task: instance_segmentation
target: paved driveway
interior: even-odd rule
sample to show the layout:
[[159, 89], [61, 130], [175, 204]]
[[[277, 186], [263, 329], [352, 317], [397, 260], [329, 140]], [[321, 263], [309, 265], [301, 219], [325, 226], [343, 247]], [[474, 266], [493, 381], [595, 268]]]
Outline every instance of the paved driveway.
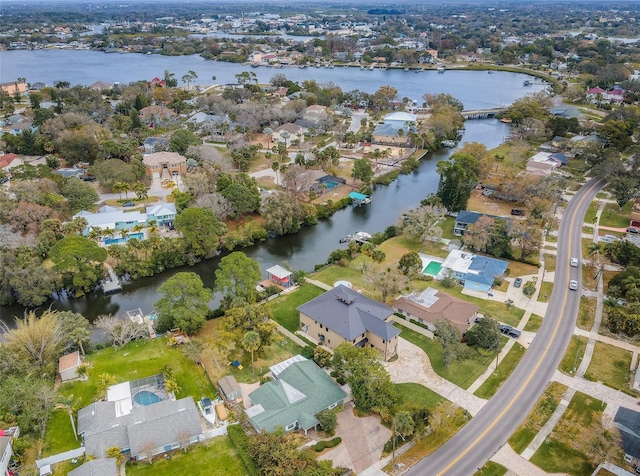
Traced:
[[[380, 418], [376, 416], [371, 416], [359, 418], [355, 415], [351, 404], [347, 404], [344, 410], [338, 414], [338, 424], [336, 435], [342, 437], [342, 442], [335, 448], [320, 456], [319, 460], [333, 460], [334, 467], [344, 467], [353, 469], [357, 475], [380, 459], [384, 445], [391, 437], [391, 431], [380, 424]], [[318, 440], [318, 435], [310, 432], [309, 436]]]

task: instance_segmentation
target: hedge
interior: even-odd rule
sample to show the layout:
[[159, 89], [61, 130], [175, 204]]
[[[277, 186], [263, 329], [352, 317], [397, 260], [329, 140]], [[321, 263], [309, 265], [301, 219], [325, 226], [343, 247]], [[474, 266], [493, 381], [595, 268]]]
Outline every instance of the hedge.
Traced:
[[319, 442], [312, 446], [312, 447], [316, 452], [320, 452], [327, 448], [332, 448], [336, 446], [342, 441], [341, 437], [337, 437], [330, 440], [324, 440]]
[[254, 460], [249, 454], [248, 449], [249, 439], [241, 425], [237, 424], [227, 426], [227, 432], [229, 437], [245, 467], [249, 476], [259, 476], [259, 472]]

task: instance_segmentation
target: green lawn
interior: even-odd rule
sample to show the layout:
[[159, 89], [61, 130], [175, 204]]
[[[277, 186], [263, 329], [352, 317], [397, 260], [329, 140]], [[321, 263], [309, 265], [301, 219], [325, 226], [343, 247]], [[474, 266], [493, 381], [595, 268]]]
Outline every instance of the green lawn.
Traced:
[[589, 206], [585, 215], [584, 223], [593, 224], [594, 224], [596, 218], [596, 214], [600, 206], [597, 200], [593, 200]]
[[599, 225], [603, 226], [619, 228], [625, 228], [629, 226], [629, 219], [634, 201], [630, 201], [621, 208], [616, 204], [611, 203], [607, 203], [601, 215]]
[[439, 224], [443, 231], [442, 238], [449, 239], [454, 239], [459, 238], [454, 235], [455, 217], [451, 217], [448, 216]]
[[508, 353], [499, 364], [497, 370], [492, 373], [489, 377], [477, 390], [474, 394], [480, 398], [489, 399], [495, 394], [502, 384], [510, 375], [518, 364], [525, 353], [525, 348], [518, 343], [515, 343]]
[[228, 354], [228, 363], [238, 359], [243, 366], [243, 370], [232, 365], [228, 365], [226, 374], [234, 376], [238, 382], [245, 383], [251, 383], [255, 382], [263, 375], [271, 371], [269, 367], [301, 352], [302, 348], [290, 340], [283, 337], [275, 342], [270, 346], [262, 350], [258, 355], [254, 356], [255, 374], [255, 378], [252, 370], [250, 356], [247, 358], [245, 352], [241, 349], [237, 349]]
[[324, 293], [324, 290], [311, 284], [305, 283], [297, 290], [291, 293], [286, 294], [276, 299], [270, 303], [273, 313], [273, 319], [288, 330], [295, 333], [299, 328], [299, 312], [295, 309], [303, 304]]
[[552, 432], [531, 459], [532, 462], [547, 472], [556, 473], [567, 473], [573, 475], [591, 474], [595, 468], [590, 462], [584, 451], [589, 448], [589, 440], [602, 425], [601, 420], [602, 413], [606, 406], [604, 402], [577, 391], [564, 414]]
[[536, 404], [519, 427], [511, 436], [508, 441], [511, 447], [518, 453], [522, 453], [533, 440], [535, 436], [548, 420], [555, 410], [559, 403], [563, 394], [567, 391], [567, 387], [556, 382], [553, 382], [549, 384]]
[[[85, 360], [90, 366], [87, 380], [79, 380], [63, 384], [58, 391], [64, 396], [74, 395], [76, 411], [92, 403], [97, 397], [96, 383], [99, 375], [106, 373], [115, 377], [117, 383], [143, 378], [161, 373], [163, 367], [167, 365], [172, 369], [177, 382], [181, 390], [176, 394], [177, 398], [191, 396], [198, 401], [202, 396], [216, 397], [216, 391], [203, 369], [185, 356], [179, 348], [167, 346], [167, 338], [152, 339], [129, 343], [123, 349], [106, 348], [86, 356]], [[43, 456], [57, 453], [77, 446], [73, 437], [67, 413], [55, 411], [47, 427]]]
[[540, 292], [538, 297], [538, 301], [541, 302], [549, 302], [553, 288], [553, 284], [552, 282], [544, 281], [541, 286]]
[[171, 453], [171, 462], [162, 457], [150, 464], [144, 462], [127, 464], [126, 471], [128, 475], [172, 476], [177, 474], [218, 476], [235, 475], [243, 476], [248, 474], [242, 462], [237, 455], [228, 437], [224, 436], [215, 438], [191, 447], [185, 454], [181, 449]]
[[447, 368], [444, 363], [443, 352], [442, 345], [438, 342], [415, 332], [405, 328], [401, 332], [400, 336], [423, 349], [428, 356], [435, 372], [439, 375], [464, 389], [468, 388], [486, 369], [495, 358], [495, 354], [487, 355], [482, 355], [477, 351], [472, 349], [472, 358], [453, 363]]
[[502, 476], [506, 474], [508, 470], [504, 467], [497, 463], [490, 461], [488, 461], [485, 465], [481, 467], [479, 471], [476, 472], [474, 476]]
[[593, 356], [589, 366], [585, 375], [585, 379], [593, 381], [599, 381], [610, 387], [624, 392], [634, 396], [639, 394], [629, 388], [629, 383], [631, 375], [631, 370], [630, 370], [632, 355], [630, 351], [614, 346], [600, 342], [596, 342]]
[[572, 336], [568, 347], [559, 366], [560, 371], [568, 375], [573, 375], [574, 373], [580, 365], [586, 349], [587, 338], [583, 336], [577, 336]]
[[417, 383], [402, 383], [393, 385], [398, 397], [398, 401], [396, 405], [400, 410], [404, 405], [425, 407], [432, 411], [437, 405], [446, 400], [445, 398], [422, 385]]
[[526, 325], [525, 324], [524, 331], [526, 331], [537, 332], [541, 326], [542, 324], [543, 318], [540, 316], [533, 314], [529, 317], [529, 318]]
[[583, 296], [580, 301], [579, 312], [577, 320], [577, 327], [584, 330], [591, 331], [594, 322], [596, 306], [596, 298], [588, 298]]

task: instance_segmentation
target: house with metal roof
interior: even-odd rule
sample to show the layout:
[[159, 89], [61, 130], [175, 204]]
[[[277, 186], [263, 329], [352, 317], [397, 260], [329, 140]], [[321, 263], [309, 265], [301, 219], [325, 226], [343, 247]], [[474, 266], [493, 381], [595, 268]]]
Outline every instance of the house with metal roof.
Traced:
[[282, 429], [286, 432], [301, 429], [306, 433], [309, 429], [316, 428], [319, 422], [315, 415], [326, 409], [332, 409], [342, 404], [347, 395], [329, 376], [312, 361], [298, 355], [272, 367], [271, 372], [274, 379], [262, 385], [248, 395], [251, 405], [246, 411], [248, 420], [256, 431], [272, 432]]
[[445, 277], [453, 277], [462, 283], [464, 288], [475, 291], [488, 292], [490, 291], [497, 276], [503, 276], [509, 264], [507, 261], [475, 254], [468, 251], [458, 250], [452, 250], [442, 264], [441, 269], [436, 278], [439, 280]]
[[397, 353], [397, 336], [401, 331], [392, 325], [394, 310], [386, 305], [371, 299], [343, 285], [338, 286], [298, 307], [301, 330], [319, 343], [332, 349], [345, 342], [350, 342], [355, 346], [375, 348], [380, 351], [384, 360], [388, 360]]

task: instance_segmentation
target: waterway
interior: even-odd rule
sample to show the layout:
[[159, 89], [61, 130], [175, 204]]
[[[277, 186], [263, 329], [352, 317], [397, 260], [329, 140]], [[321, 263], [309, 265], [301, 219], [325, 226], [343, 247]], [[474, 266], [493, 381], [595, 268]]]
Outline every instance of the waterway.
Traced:
[[[135, 81], [163, 77], [165, 69], [174, 74], [178, 80], [190, 70], [195, 72], [198, 77], [191, 85], [210, 86], [215, 75], [217, 84], [236, 83], [235, 75], [248, 70], [255, 73], [259, 83], [268, 83], [273, 74], [280, 73], [295, 81], [315, 80], [320, 84], [332, 82], [346, 91], [359, 90], [372, 94], [384, 85], [391, 85], [398, 90], [398, 97], [405, 97], [422, 103], [422, 96], [426, 93], [448, 93], [459, 99], [467, 110], [481, 109], [508, 105], [517, 99], [547, 86], [543, 81], [522, 74], [498, 71], [493, 74], [481, 71], [446, 71], [443, 75], [433, 71], [416, 72], [393, 69], [362, 70], [356, 67], [314, 68], [304, 68], [290, 67], [279, 69], [264, 66], [253, 68], [246, 65], [206, 60], [199, 56], [173, 56], [108, 53], [85, 50], [59, 50], [53, 49], [28, 51], [16, 50], [0, 52], [0, 82], [11, 82], [22, 76], [30, 83], [41, 82], [52, 86], [55, 81], [68, 81], [73, 85], [79, 84], [88, 85], [100, 80], [112, 83], [119, 82], [125, 84]], [[534, 84], [530, 87], [522, 86], [525, 79], [530, 79]]]
[[[316, 264], [325, 262], [331, 251], [342, 246], [339, 242], [340, 238], [357, 231], [378, 232], [395, 223], [401, 213], [415, 206], [430, 193], [436, 191], [439, 178], [436, 169], [437, 162], [448, 157], [454, 150], [446, 149], [428, 155], [414, 172], [400, 177], [388, 186], [377, 187], [372, 195], [372, 203], [362, 207], [349, 207], [314, 226], [305, 228], [296, 234], [272, 239], [243, 250], [249, 256], [257, 260], [263, 270], [286, 260], [292, 268], [311, 271]], [[86, 51], [55, 51], [14, 51], [0, 52], [0, 82], [10, 81], [18, 77], [26, 77], [28, 82], [40, 81], [51, 84], [55, 80], [65, 80], [75, 84], [90, 84], [98, 80], [127, 82], [161, 75], [166, 68], [180, 77], [180, 72], [195, 69], [201, 77], [215, 73], [221, 77], [217, 82], [230, 82], [235, 80], [233, 75], [247, 69], [241, 65], [206, 61], [198, 57], [167, 57], [152, 55], [114, 54]], [[355, 89], [372, 92], [382, 85], [389, 84], [397, 88], [400, 95], [418, 99], [426, 92], [449, 92], [464, 102], [467, 109], [504, 106], [533, 90], [522, 86], [524, 75], [502, 72], [491, 75], [475, 71], [448, 71], [442, 75], [434, 72], [369, 71], [351, 68], [325, 68], [287, 69], [255, 68], [259, 81], [267, 81], [274, 72], [282, 72], [295, 81], [315, 79], [319, 82], [332, 81], [347, 91]], [[213, 288], [215, 271], [220, 257], [189, 267], [174, 269], [153, 277], [125, 284], [122, 292], [108, 297], [98, 293], [77, 299], [55, 301], [51, 304], [54, 309], [71, 310], [81, 313], [91, 320], [102, 314], [123, 315], [127, 310], [138, 308], [148, 313], [159, 296], [156, 288], [180, 270], [198, 272], [207, 287]], [[509, 133], [509, 127], [497, 120], [467, 121], [462, 142], [480, 142], [491, 148], [500, 144]], [[25, 312], [21, 306], [0, 306], [0, 319], [8, 323]], [[216, 295], [210, 306], [217, 307], [220, 299]]]

